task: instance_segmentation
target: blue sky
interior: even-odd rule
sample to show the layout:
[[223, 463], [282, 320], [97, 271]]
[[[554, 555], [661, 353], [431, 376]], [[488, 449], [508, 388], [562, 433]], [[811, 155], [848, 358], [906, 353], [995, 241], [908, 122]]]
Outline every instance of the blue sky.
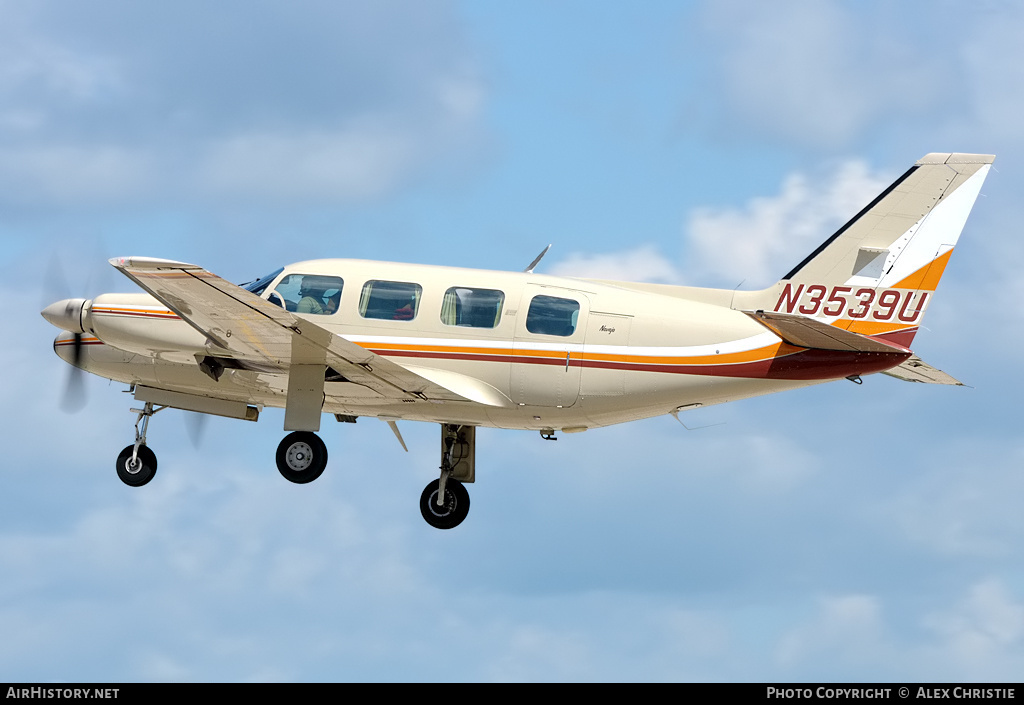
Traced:
[[[0, 305], [13, 341], [1, 353], [4, 462], [0, 483], [0, 677], [15, 681], [600, 680], [1017, 680], [1024, 667], [1024, 522], [1019, 513], [1024, 455], [1017, 410], [1024, 250], [1020, 240], [1024, 12], [1014, 3], [668, 3], [402, 2], [182, 3], [160, 8], [112, 0], [87, 4], [0, 2]], [[292, 261], [320, 257], [354, 257], [518, 270], [552, 242], [541, 271], [726, 287], [772, 283], [919, 157], [932, 151], [994, 152], [998, 157], [915, 346], [922, 358], [972, 385], [969, 389], [905, 384], [881, 375], [701, 410], [682, 429], [671, 416], [544, 441], [534, 434], [481, 429], [471, 515], [457, 531], [435, 532], [418, 516], [418, 493], [436, 473], [436, 427], [405, 423], [406, 454], [379, 420], [323, 427], [332, 462], [315, 484], [292, 487], [273, 467], [283, 414], [268, 410], [258, 425], [211, 418], [196, 448], [180, 411], [161, 412], [149, 429], [161, 470], [143, 490], [124, 487], [113, 472], [114, 456], [132, 437], [131, 401], [120, 386], [91, 378], [87, 410], [71, 416], [58, 410], [67, 369], [49, 348], [55, 332], [37, 313], [55, 297], [134, 289], [105, 263], [109, 257], [137, 254], [193, 261], [240, 282]], [[47, 276], [56, 258], [67, 278], [63, 292]]]

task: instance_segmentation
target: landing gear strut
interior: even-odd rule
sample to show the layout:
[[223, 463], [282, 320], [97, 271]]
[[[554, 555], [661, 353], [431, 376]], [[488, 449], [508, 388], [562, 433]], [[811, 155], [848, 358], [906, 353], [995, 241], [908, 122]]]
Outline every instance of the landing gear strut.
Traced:
[[421, 495], [420, 502], [421, 513], [428, 524], [439, 529], [451, 529], [460, 524], [468, 514], [470, 503], [469, 494], [462, 482], [473, 482], [475, 478], [475, 427], [452, 424], [442, 424], [442, 446], [440, 478], [428, 484]]
[[291, 433], [282, 440], [277, 450], [276, 459], [277, 467], [284, 478], [296, 484], [303, 484], [311, 482], [319, 477], [326, 468], [328, 457], [326, 445], [317, 435], [311, 432], [300, 431]]
[[152, 402], [146, 402], [143, 409], [130, 409], [139, 415], [135, 424], [135, 443], [124, 448], [118, 456], [116, 463], [116, 470], [119, 478], [126, 484], [133, 487], [143, 486], [152, 480], [157, 468], [157, 460], [154, 452], [146, 446], [146, 437], [150, 416], [167, 407], [163, 406], [154, 409]]

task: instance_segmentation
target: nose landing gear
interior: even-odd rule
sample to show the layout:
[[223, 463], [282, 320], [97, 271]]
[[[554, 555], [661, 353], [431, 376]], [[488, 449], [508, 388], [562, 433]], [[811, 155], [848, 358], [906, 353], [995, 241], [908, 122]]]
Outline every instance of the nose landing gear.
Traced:
[[121, 451], [116, 462], [117, 476], [126, 484], [133, 487], [139, 487], [145, 485], [154, 477], [157, 466], [157, 460], [154, 452], [144, 445], [139, 446], [137, 450], [132, 444]]
[[135, 424], [135, 443], [124, 448], [118, 456], [116, 463], [116, 470], [119, 478], [126, 484], [133, 487], [139, 487], [145, 485], [153, 479], [157, 468], [157, 460], [155, 454], [146, 444], [146, 435], [148, 428], [149, 419], [156, 413], [167, 407], [163, 406], [155, 408], [151, 402], [146, 402], [143, 409], [130, 409], [139, 415]]

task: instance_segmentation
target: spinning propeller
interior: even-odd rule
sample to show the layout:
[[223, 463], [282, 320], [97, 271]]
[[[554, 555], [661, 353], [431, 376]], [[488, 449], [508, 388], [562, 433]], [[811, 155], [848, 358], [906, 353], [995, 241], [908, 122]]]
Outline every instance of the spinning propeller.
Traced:
[[61, 402], [61, 408], [68, 413], [79, 411], [85, 404], [84, 372], [81, 368], [84, 329], [81, 324], [82, 312], [87, 302], [85, 299], [66, 299], [55, 302], [42, 310], [41, 315], [54, 326], [71, 333], [72, 337], [69, 341], [65, 336], [59, 336], [54, 342], [54, 351], [71, 365]]
[[[58, 337], [54, 342], [55, 352], [71, 365], [61, 398], [60, 406], [65, 412], [72, 413], [81, 410], [86, 402], [84, 371], [80, 368], [83, 358], [83, 336], [86, 332], [83, 326], [83, 311], [91, 301], [84, 298], [67, 298], [72, 289], [56, 254], [50, 260], [44, 283], [44, 307], [40, 314], [55, 327], [72, 334], [69, 340], [66, 335]], [[106, 270], [89, 272], [86, 290], [92, 290], [103, 284], [106, 278]]]

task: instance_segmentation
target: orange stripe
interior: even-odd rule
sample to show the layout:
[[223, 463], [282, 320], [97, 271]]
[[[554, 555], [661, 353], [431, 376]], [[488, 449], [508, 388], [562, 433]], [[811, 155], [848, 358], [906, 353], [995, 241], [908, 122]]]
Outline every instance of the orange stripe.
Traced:
[[586, 353], [577, 359], [613, 362], [641, 362], [649, 364], [688, 364], [697, 365], [720, 364], [729, 364], [760, 361], [791, 354], [804, 349], [783, 343], [779, 343], [774, 345], [743, 352], [720, 355], [710, 355], [683, 357], [617, 355], [598, 353]]
[[894, 285], [890, 288], [935, 291], [953, 250], [951, 249]]
[[141, 313], [151, 315], [167, 315], [177, 317], [177, 315], [167, 309], [160, 310], [133, 308], [117, 307], [103, 306], [105, 307], [93, 307], [91, 312], [108, 313]]
[[841, 319], [831, 324], [838, 327], [852, 332], [867, 336], [871, 336], [910, 328], [917, 327], [918, 323], [908, 324], [870, 321], [864, 320]]
[[[729, 364], [762, 361], [795, 353], [805, 349], [783, 343], [779, 343], [753, 350], [721, 355], [704, 355], [684, 357], [678, 356], [651, 356], [572, 352], [568, 355], [570, 360], [580, 360], [627, 363], [690, 365]], [[367, 349], [414, 353], [419, 352], [427, 352], [460, 354], [513, 356], [564, 360], [567, 353], [558, 351], [500, 348], [480, 348], [445, 346], [418, 345], [414, 346], [395, 343], [378, 343], [360, 342], [360, 346]]]

